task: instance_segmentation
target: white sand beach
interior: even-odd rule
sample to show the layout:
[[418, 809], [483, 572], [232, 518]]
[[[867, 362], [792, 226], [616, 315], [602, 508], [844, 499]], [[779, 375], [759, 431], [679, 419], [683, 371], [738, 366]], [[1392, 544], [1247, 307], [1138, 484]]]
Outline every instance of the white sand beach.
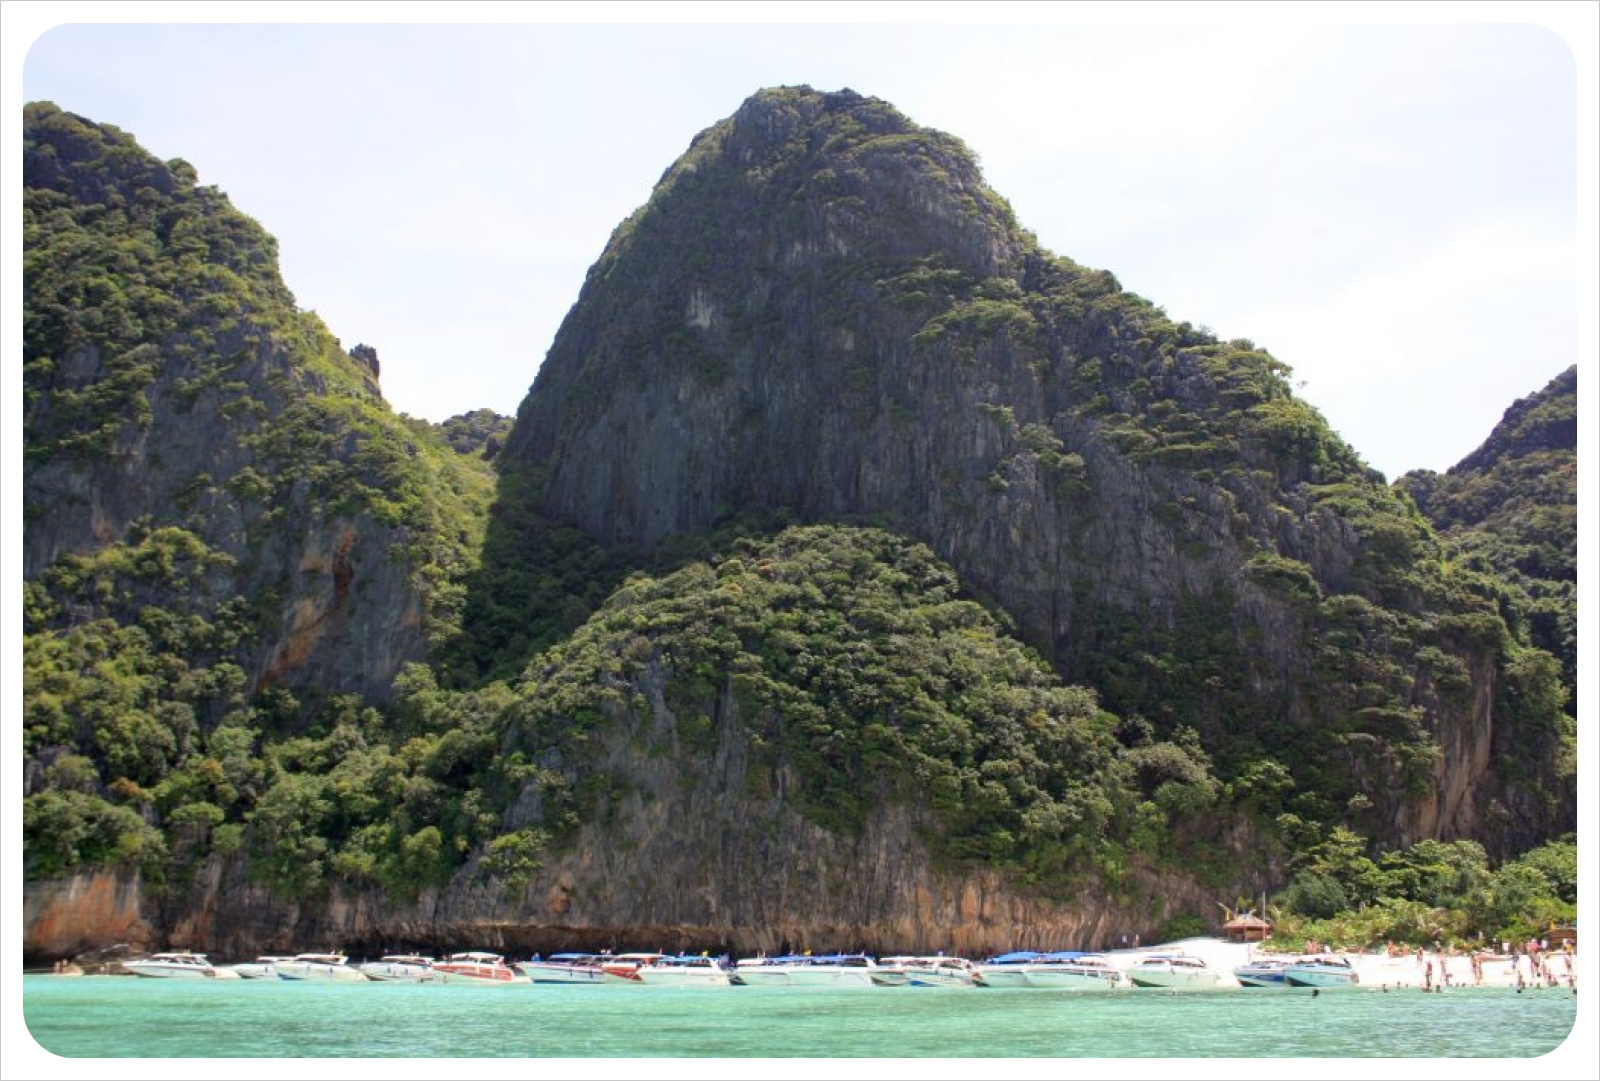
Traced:
[[[1547, 980], [1536, 978], [1530, 958], [1489, 954], [1483, 955], [1481, 982], [1474, 979], [1470, 957], [1462, 953], [1437, 953], [1428, 949], [1420, 961], [1414, 949], [1410, 954], [1394, 957], [1382, 953], [1340, 952], [1356, 969], [1362, 989], [1422, 989], [1428, 982], [1428, 966], [1432, 964], [1432, 986], [1445, 988], [1477, 986], [1515, 988], [1520, 984], [1528, 989], [1548, 988]], [[1266, 956], [1299, 959], [1304, 954], [1277, 952], [1270, 943], [1243, 944], [1216, 938], [1193, 938], [1137, 949], [1106, 951], [1105, 956], [1123, 969], [1147, 955], [1165, 952], [1182, 952], [1202, 959], [1222, 977], [1221, 986], [1238, 986], [1232, 970], [1254, 959]], [[1579, 973], [1579, 958], [1575, 953], [1570, 959], [1570, 973], [1566, 954], [1553, 950], [1548, 957], [1548, 971], [1563, 991], [1575, 986]]]

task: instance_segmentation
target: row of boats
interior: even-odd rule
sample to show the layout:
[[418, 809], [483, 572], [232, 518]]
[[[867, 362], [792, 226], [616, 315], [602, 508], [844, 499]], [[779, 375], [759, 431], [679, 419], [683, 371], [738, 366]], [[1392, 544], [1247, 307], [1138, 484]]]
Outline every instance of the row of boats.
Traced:
[[[760, 956], [731, 963], [704, 955], [561, 953], [508, 964], [501, 954], [475, 950], [438, 959], [416, 954], [393, 954], [355, 965], [342, 953], [305, 953], [289, 956], [263, 956], [250, 963], [218, 966], [198, 952], [166, 952], [123, 964], [135, 976], [162, 978], [225, 978], [336, 981], [427, 981], [490, 984], [635, 984], [681, 986], [910, 986], [1109, 990], [1125, 986], [1177, 990], [1208, 989], [1226, 985], [1225, 976], [1198, 957], [1180, 952], [1147, 953], [1121, 967], [1102, 954], [1074, 951], [1005, 953], [982, 962], [942, 955], [875, 958], [862, 954]], [[1296, 987], [1329, 988], [1355, 986], [1360, 978], [1348, 959], [1331, 954], [1297, 958], [1261, 958], [1233, 969], [1234, 981], [1246, 988]]]

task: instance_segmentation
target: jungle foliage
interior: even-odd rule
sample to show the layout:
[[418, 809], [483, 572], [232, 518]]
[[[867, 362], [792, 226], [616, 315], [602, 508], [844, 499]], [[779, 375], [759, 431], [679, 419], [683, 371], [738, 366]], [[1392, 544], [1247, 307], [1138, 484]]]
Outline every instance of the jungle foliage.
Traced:
[[1524, 626], [1530, 642], [1560, 659], [1565, 686], [1574, 693], [1566, 699], [1566, 710], [1576, 717], [1577, 657], [1577, 370], [1574, 364], [1535, 394], [1514, 403], [1484, 445], [1444, 474], [1418, 470], [1399, 478], [1396, 486], [1411, 496], [1443, 537], [1454, 558], [1464, 566], [1498, 577], [1517, 599], [1506, 611]]
[[[171, 519], [142, 518], [91, 554], [65, 554], [25, 586], [23, 711], [25, 871], [41, 879], [97, 867], [140, 867], [148, 882], [181, 884], [209, 857], [237, 858], [284, 899], [315, 900], [337, 885], [407, 897], [469, 877], [517, 886], [599, 814], [615, 779], [601, 764], [607, 747], [635, 740], [693, 761], [740, 740], [756, 764], [738, 795], [758, 800], [780, 774], [797, 778], [796, 806], [818, 827], [849, 834], [891, 802], [925, 811], [927, 849], [945, 866], [996, 868], [1051, 896], [1096, 884], [1115, 890], [1139, 867], [1178, 868], [1221, 888], [1272, 865], [1285, 887], [1274, 903], [1293, 921], [1343, 920], [1362, 939], [1512, 934], [1576, 911], [1575, 845], [1566, 838], [1495, 858], [1472, 840], [1395, 846], [1383, 837], [1396, 805], [1429, 793], [1440, 748], [1425, 720], [1430, 703], [1475, 691], [1464, 656], [1486, 656], [1496, 672], [1503, 768], [1558, 759], [1574, 778], [1575, 490], [1570, 395], [1541, 398], [1462, 471], [1388, 487], [1288, 386], [1285, 366], [1247, 340], [1224, 342], [1123, 290], [1114, 277], [1040, 251], [988, 188], [969, 187], [961, 227], [1018, 243], [1026, 286], [893, 249], [894, 213], [914, 214], [917, 188], [976, 167], [966, 147], [871, 104], [838, 121], [826, 148], [840, 166], [810, 173], [811, 198], [753, 208], [781, 226], [821, 212], [877, 222], [884, 244], [829, 285], [840, 305], [884, 305], [910, 321], [909, 348], [962, 363], [1000, 340], [1050, 388], [1050, 423], [1021, 424], [1006, 404], [987, 413], [1062, 494], [1083, 495], [1084, 461], [1061, 437], [1070, 414], [1131, 463], [1213, 486], [1235, 508], [1245, 582], [1286, 599], [1306, 649], [1303, 685], [1334, 702], [1334, 724], [1293, 725], [1241, 686], [1253, 660], [1226, 591], [1188, 596], [1174, 619], [1085, 603], [1078, 617], [1097, 629], [1070, 658], [1070, 685], [929, 550], [874, 522], [792, 523], [785, 514], [730, 516], [716, 529], [637, 551], [605, 547], [543, 511], [539, 468], [504, 459], [512, 421], [485, 409], [437, 424], [392, 415], [375, 388], [376, 354], [349, 352], [282, 285], [271, 239], [182, 161], [156, 162], [118, 131], [40, 104], [27, 106], [24, 407], [30, 464], [125, 464], [152, 426], [208, 408], [235, 424], [238, 445], [173, 489]], [[333, 513], [385, 524], [424, 599], [428, 662], [407, 665], [382, 700], [258, 680], [252, 657], [274, 630], [276, 598], [256, 562], [311, 517]], [[739, 131], [720, 127], [697, 143], [651, 197], [713, 218], [754, 191], [695, 163]], [[1263, 521], [1335, 515], [1360, 541], [1339, 577], [1281, 553]], [[688, 339], [649, 338], [626, 354], [641, 371], [667, 360], [712, 383], [725, 373]], [[906, 192], [886, 215], [865, 212], [863, 178], [886, 162], [905, 171]], [[631, 371], [589, 370], [564, 405], [577, 417]], [[1518, 790], [1524, 803], [1565, 798], [1531, 765]], [[808, 170], [802, 141], [754, 170]], [[618, 236], [660, 228], [649, 205]], [[1194, 509], [1177, 499], [1155, 512], [1179, 523]], [[623, 272], [603, 258], [590, 280]]]
[[[28, 475], [136, 467], [173, 524], [232, 551], [237, 589], [257, 593], [277, 587], [283, 572], [260, 556], [319, 520], [359, 516], [399, 531], [402, 560], [420, 583], [429, 637], [439, 641], [460, 625], [460, 580], [475, 561], [494, 479], [483, 455], [456, 453], [426, 424], [410, 424], [390, 411], [375, 387], [375, 352], [361, 345], [347, 353], [314, 313], [299, 311], [279, 274], [275, 241], [181, 160], [160, 163], [115, 127], [91, 123], [45, 102], [25, 108], [23, 398]], [[31, 486], [28, 520], [73, 516], [74, 497]], [[219, 436], [200, 461], [167, 447], [173, 432], [213, 427]]]

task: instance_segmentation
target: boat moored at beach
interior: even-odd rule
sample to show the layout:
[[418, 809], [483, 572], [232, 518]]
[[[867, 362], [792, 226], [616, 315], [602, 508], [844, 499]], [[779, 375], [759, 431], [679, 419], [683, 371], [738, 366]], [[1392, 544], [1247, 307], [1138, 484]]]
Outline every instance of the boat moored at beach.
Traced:
[[1288, 986], [1327, 989], [1354, 987], [1359, 984], [1359, 974], [1347, 958], [1333, 955], [1319, 955], [1305, 958], [1287, 966], [1283, 971]]
[[656, 952], [633, 952], [620, 954], [602, 954], [598, 959], [600, 967], [607, 981], [635, 984], [640, 982], [639, 970], [642, 966], [655, 963], [666, 955]]
[[874, 974], [878, 967], [872, 958], [859, 954], [809, 955], [746, 958], [737, 963], [733, 976], [734, 982], [751, 987], [869, 987], [875, 985]]
[[659, 956], [653, 962], [639, 966], [637, 970], [637, 980], [643, 984], [655, 986], [699, 987], [722, 987], [731, 986], [731, 974], [727, 967], [718, 960], [705, 955], [695, 956], [680, 956]]
[[434, 959], [423, 955], [394, 954], [382, 956], [378, 961], [364, 962], [356, 967], [370, 979], [381, 981], [405, 980], [414, 981], [429, 981], [439, 979], [440, 975], [434, 968]]
[[1027, 967], [1028, 986], [1036, 988], [1081, 991], [1100, 991], [1117, 989], [1123, 982], [1123, 972], [1102, 955], [1076, 951], [1061, 951], [1043, 955]]
[[344, 953], [301, 953], [286, 961], [274, 965], [278, 979], [293, 981], [316, 981], [361, 982], [368, 980], [367, 975], [349, 964]]
[[1147, 955], [1126, 970], [1127, 979], [1136, 987], [1178, 990], [1214, 989], [1220, 981], [1219, 974], [1198, 957], [1179, 953]]
[[146, 958], [124, 962], [123, 967], [136, 976], [150, 978], [216, 978], [217, 971], [204, 954], [182, 951], [156, 953]]
[[602, 956], [593, 954], [565, 952], [553, 954], [546, 960], [537, 956], [530, 960], [516, 963], [515, 968], [535, 984], [563, 984], [598, 985], [609, 981], [601, 964]]
[[975, 978], [983, 987], [1070, 990], [1111, 990], [1121, 985], [1123, 979], [1122, 971], [1103, 955], [1081, 951], [1016, 951], [994, 957], [977, 966]]
[[934, 987], [975, 987], [975, 965], [967, 958], [938, 956], [899, 956], [880, 959], [882, 965], [896, 967], [905, 973], [909, 986]]
[[1038, 951], [1013, 951], [986, 959], [975, 967], [975, 980], [980, 986], [991, 988], [1022, 988], [1030, 986], [1028, 979], [1028, 967], [1043, 955]]
[[1288, 986], [1285, 971], [1291, 962], [1286, 958], [1259, 958], [1234, 968], [1233, 974], [1242, 988], [1283, 988]]
[[251, 962], [235, 964], [228, 967], [242, 978], [249, 979], [277, 979], [276, 965], [293, 960], [292, 956], [260, 955]]
[[502, 955], [484, 951], [468, 951], [453, 954], [432, 963], [432, 969], [440, 978], [448, 982], [459, 982], [488, 985], [509, 985], [517, 981], [517, 972], [506, 964]]

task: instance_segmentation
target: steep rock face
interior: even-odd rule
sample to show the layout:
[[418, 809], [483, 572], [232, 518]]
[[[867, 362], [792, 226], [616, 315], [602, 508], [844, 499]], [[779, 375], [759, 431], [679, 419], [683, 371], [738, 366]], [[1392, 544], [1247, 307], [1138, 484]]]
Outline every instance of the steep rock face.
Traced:
[[[1069, 796], [1085, 759], [1045, 744], [1026, 769], [1015, 754], [938, 749], [953, 773], [1051, 779], [1039, 846], [1057, 859], [1054, 898], [1040, 898], [964, 851], [959, 873], [926, 845], [934, 801], [902, 789], [865, 792], [852, 829], [821, 827], [801, 767], [828, 750], [829, 701], [814, 733], [769, 698], [755, 728], [781, 733], [756, 758], [737, 681], [808, 663], [775, 640], [728, 668], [708, 652], [673, 677], [661, 627], [643, 619], [540, 701], [519, 697], [540, 675], [453, 698], [422, 668], [388, 717], [368, 707], [428, 633], [438, 586], [459, 574], [469, 530], [448, 516], [462, 478], [429, 464], [426, 427], [397, 425], [376, 395], [377, 356], [364, 346], [345, 354], [318, 321], [292, 310], [261, 233], [179, 163], [154, 163], [112, 130], [39, 108], [30, 118], [27, 398], [30, 587], [79, 554], [134, 551], [134, 571], [156, 573], [181, 539], [138, 547], [153, 522], [193, 531], [213, 558], [187, 600], [250, 602], [260, 631], [241, 654], [249, 686], [359, 691], [308, 726], [277, 715], [277, 695], [237, 702], [226, 677], [196, 662], [153, 694], [186, 624], [145, 616], [160, 588], [114, 575], [63, 575], [84, 587], [41, 615], [38, 714], [29, 718], [29, 841], [41, 869], [147, 861], [171, 877], [45, 877], [28, 886], [28, 950], [74, 952], [128, 941], [207, 946], [232, 957], [326, 941], [356, 949], [642, 945], [985, 950], [1016, 945], [1099, 944], [1213, 907], [1215, 894], [1181, 873], [1126, 873], [1111, 896], [1060, 891], [1094, 833]], [[1072, 681], [1098, 688], [1107, 709], [1164, 737], [1197, 728], [1228, 782], [1277, 758], [1295, 763], [1296, 811], [1388, 841], [1481, 835], [1498, 852], [1545, 835], [1571, 806], [1539, 795], [1552, 743], [1518, 718], [1538, 663], [1512, 671], [1506, 629], [1489, 596], [1441, 578], [1437, 545], [1421, 520], [1290, 394], [1275, 360], [1169, 320], [1109, 278], [1037, 250], [958, 144], [856, 94], [765, 93], [700, 138], [598, 262], [505, 446], [506, 495], [538, 487], [538, 514], [568, 518], [619, 548], [705, 528], [732, 511], [779, 507], [809, 519], [870, 516], [928, 542]], [[98, 684], [98, 667], [51, 636], [117, 620], [141, 669]], [[552, 544], [485, 587], [546, 577], [597, 592], [595, 563]], [[1275, 838], [1227, 837], [1261, 869], [1243, 892], [1274, 887]], [[38, 843], [61, 820], [94, 827], [96, 851]], [[465, 417], [456, 434], [487, 454], [501, 433], [498, 417]], [[996, 709], [984, 709], [981, 734], [1021, 745]], [[850, 727], [929, 724], [851, 710]], [[100, 688], [140, 691], [88, 716]], [[733, 558], [703, 576], [740, 588]], [[1518, 755], [1521, 782], [1496, 775], [1496, 760]]]
[[[1215, 894], [1187, 880], [1150, 875], [1139, 898], [1109, 898], [1093, 890], [1063, 902], [1019, 894], [997, 876], [977, 874], [953, 881], [930, 875], [901, 827], [890, 821], [844, 854], [857, 862], [840, 864], [814, 851], [777, 880], [747, 888], [749, 903], [720, 909], [702, 884], [692, 904], [673, 904], [682, 898], [652, 895], [646, 908], [624, 903], [613, 887], [616, 860], [576, 859], [553, 866], [528, 890], [534, 896], [509, 900], [497, 890], [482, 888], [442, 897], [431, 891], [417, 902], [397, 902], [380, 894], [338, 892], [323, 905], [302, 907], [276, 898], [243, 878], [237, 867], [221, 860], [209, 863], [179, 903], [143, 888], [136, 875], [103, 872], [26, 885], [23, 895], [23, 956], [26, 964], [90, 955], [126, 946], [138, 954], [170, 947], [209, 951], [218, 960], [243, 960], [264, 952], [298, 951], [306, 942], [333, 943], [359, 957], [405, 947], [440, 952], [463, 948], [494, 949], [515, 956], [568, 949], [728, 950], [740, 955], [798, 950], [866, 949], [881, 955], [929, 949], [976, 957], [1015, 948], [1055, 949], [1062, 941], [1109, 949], [1137, 933], [1149, 942], [1172, 915], [1203, 910]], [[855, 892], [807, 909], [829, 885], [847, 885]], [[856, 883], [864, 871], [876, 894], [863, 897]], [[822, 881], [799, 879], [800, 872], [826, 875]]]
[[422, 656], [427, 595], [415, 571], [432, 539], [371, 495], [397, 483], [391, 443], [405, 440], [377, 391], [375, 357], [346, 355], [315, 316], [298, 311], [277, 273], [275, 243], [213, 188], [200, 187], [186, 162], [159, 163], [119, 131], [40, 104], [28, 106], [24, 163], [26, 239], [24, 575], [34, 581], [63, 556], [88, 556], [125, 541], [134, 525], [181, 526], [232, 561], [213, 569], [207, 584], [211, 597], [249, 597], [258, 612], [259, 634], [238, 658], [256, 687], [269, 684], [383, 696], [400, 664]]
[[[1560, 661], [1562, 703], [1568, 716], [1576, 719], [1578, 678], [1577, 549], [1577, 370], [1575, 364], [1549, 381], [1542, 389], [1512, 404], [1481, 447], [1443, 474], [1418, 470], [1400, 477], [1395, 486], [1410, 495], [1463, 565], [1498, 576], [1516, 596], [1515, 619], [1525, 624], [1528, 640]], [[1492, 732], [1495, 753], [1509, 757], [1539, 756], [1551, 739], [1549, 732], [1516, 733]], [[1568, 760], [1555, 785], [1560, 806], [1576, 807], [1576, 764]], [[1531, 800], [1527, 792], [1504, 791], [1501, 804], [1528, 815]], [[1557, 818], [1566, 829], [1575, 824], [1569, 811]]]
[[[1434, 525], [1473, 562], [1502, 576], [1529, 596], [1534, 641], [1562, 659], [1567, 686], [1576, 691], [1577, 473], [1577, 370], [1574, 364], [1538, 391], [1512, 404], [1482, 446], [1442, 475], [1427, 471], [1412, 471], [1397, 481]], [[1576, 713], [1575, 692], [1568, 709]]]
[[[1280, 365], [1247, 342], [1221, 343], [1120, 290], [1113, 279], [1042, 252], [985, 184], [959, 141], [918, 127], [875, 99], [797, 89], [762, 92], [698, 138], [596, 262], [520, 413], [502, 462], [533, 477], [547, 509], [612, 545], [647, 544], [751, 507], [782, 507], [810, 520], [870, 515], [929, 543], [977, 591], [994, 599], [1068, 679], [1097, 685], [1115, 709], [1170, 710], [1165, 726], [1194, 725], [1215, 743], [1285, 726], [1356, 780], [1332, 797], [1364, 796], [1372, 810], [1363, 827], [1396, 840], [1476, 834], [1485, 828], [1478, 786], [1495, 747], [1493, 704], [1500, 668], [1491, 640], [1421, 628], [1398, 638], [1366, 615], [1372, 606], [1421, 612], [1493, 606], [1406, 583], [1428, 532], [1286, 386]], [[1153, 672], [1112, 682], [1124, 658], [1182, 651], [1224, 626], [1237, 663], [1224, 670], [1166, 676], [1194, 700], [1177, 711], [1156, 700]], [[1415, 653], [1426, 644], [1458, 658], [1484, 692], [1443, 697]], [[1383, 748], [1397, 729], [1372, 730], [1374, 705], [1443, 753], [1407, 766]], [[1361, 698], [1374, 684], [1355, 655], [1383, 656], [1382, 703]], [[1332, 630], [1357, 653], [1323, 650]]]
[[[941, 873], [933, 868], [916, 813], [902, 806], [873, 819], [854, 837], [819, 828], [800, 814], [786, 791], [794, 779], [776, 775], [759, 799], [729, 799], [729, 793], [745, 792], [755, 763], [734, 696], [725, 693], [711, 708], [718, 718], [713, 755], [680, 743], [659, 682], [638, 687], [646, 712], [618, 714], [598, 760], [619, 794], [561, 850], [514, 887], [470, 865], [444, 889], [424, 891], [414, 902], [339, 889], [321, 904], [288, 904], [248, 880], [239, 861], [212, 857], [181, 893], [148, 891], [135, 876], [96, 875], [28, 885], [24, 898], [24, 954], [31, 958], [71, 956], [126, 943], [151, 950], [174, 942], [234, 959], [326, 941], [359, 955], [404, 947], [437, 950], [484, 948], [520, 954], [575, 948], [728, 949], [740, 955], [796, 949], [863, 949], [882, 954], [940, 949], [971, 957], [1017, 948], [1111, 948], [1135, 933], [1149, 941], [1171, 917], [1213, 908], [1214, 890], [1176, 872], [1134, 874], [1120, 897], [1087, 886], [1078, 896], [1042, 898], [990, 872]], [[652, 740], [671, 749], [641, 756], [639, 745]], [[533, 816], [535, 796], [512, 819]]]
[[[139, 897], [140, 942], [210, 945], [230, 956], [324, 941], [373, 952], [408, 946], [448, 949], [479, 942], [521, 952], [587, 945], [737, 949], [832, 948], [1000, 950], [1016, 943], [1117, 942], [1124, 933], [1151, 936], [1174, 916], [1210, 915], [1213, 891], [1167, 859], [1128, 853], [1118, 844], [1141, 791], [1119, 766], [1115, 724], [1082, 689], [1065, 688], [978, 605], [959, 599], [957, 579], [922, 547], [881, 531], [811, 526], [740, 546], [741, 556], [687, 566], [658, 580], [635, 575], [583, 629], [528, 670], [522, 695], [496, 694], [493, 727], [477, 733], [467, 703], [453, 702], [440, 740], [407, 739], [405, 753], [426, 768], [405, 779], [403, 761], [365, 745], [353, 724], [333, 737], [343, 761], [332, 778], [284, 774], [256, 804], [256, 851], [204, 857], [190, 828], [173, 832], [174, 870]], [[347, 811], [372, 814], [370, 790], [403, 788], [410, 797], [376, 809], [377, 830], [446, 823], [452, 812], [438, 783], [476, 754], [492, 755], [508, 783], [493, 837], [442, 879], [415, 859], [378, 889], [352, 875], [325, 878], [311, 891], [261, 872], [343, 864], [359, 849], [316, 844], [315, 823]], [[42, 882], [29, 895], [29, 949], [49, 949], [48, 926], [63, 923], [62, 891]], [[1122, 868], [1110, 886], [1085, 867], [1062, 874], [1072, 853], [1103, 852]], [[1237, 876], [1249, 893], [1268, 887], [1273, 857], [1254, 853]], [[314, 741], [301, 739], [283, 754], [312, 757]], [[420, 712], [410, 719], [426, 730], [437, 722]]]
[[[1136, 467], [1094, 435], [1095, 423], [1078, 418], [1056, 372], [1076, 360], [1074, 343], [1047, 340], [1036, 311], [1023, 303], [1027, 284], [1054, 273], [981, 180], [966, 150], [950, 137], [917, 128], [880, 103], [851, 94], [758, 94], [730, 120], [704, 133], [666, 176], [648, 206], [622, 227], [592, 272], [522, 411], [506, 457], [547, 469], [547, 505], [609, 543], [645, 542], [706, 528], [732, 508], [784, 506], [809, 519], [882, 514], [930, 543], [980, 589], [997, 597], [1032, 641], [1057, 658], [1068, 652], [1081, 591], [1123, 607], [1134, 597], [1170, 608], [1183, 593], [1237, 585], [1237, 560], [1217, 558], [1237, 543], [1231, 498], [1178, 473]], [[1350, 538], [1289, 518], [1284, 539], [1333, 573], [1351, 561]], [[1177, 529], [1156, 525], [1156, 510], [1179, 507]], [[1085, 351], [1098, 348], [1109, 327], [1088, 329]]]
[[112, 871], [102, 871], [53, 880], [28, 883], [24, 890], [23, 907], [24, 924], [23, 949], [25, 963], [76, 956], [125, 944], [141, 949], [159, 941], [144, 907], [145, 899], [138, 873], [122, 874]]
[[[788, 765], [776, 768], [752, 745], [743, 705], [730, 685], [713, 700], [674, 712], [661, 671], [653, 667], [627, 687], [633, 707], [614, 711], [594, 763], [615, 793], [569, 847], [533, 872], [508, 907], [530, 924], [557, 923], [578, 926], [694, 929], [748, 952], [803, 948], [863, 948], [882, 953], [937, 948], [968, 955], [1065, 942], [1110, 946], [1124, 933], [1150, 934], [1178, 912], [1206, 911], [1210, 894], [1197, 881], [1177, 872], [1132, 876], [1125, 896], [1109, 897], [1091, 885], [1072, 897], [1041, 897], [996, 872], [939, 870], [925, 839], [937, 829], [925, 807], [889, 801], [856, 832], [822, 829], [801, 811], [799, 779]], [[532, 786], [508, 816], [511, 824], [537, 819], [540, 792]], [[697, 708], [712, 720], [711, 730], [686, 738], [685, 713]]]

